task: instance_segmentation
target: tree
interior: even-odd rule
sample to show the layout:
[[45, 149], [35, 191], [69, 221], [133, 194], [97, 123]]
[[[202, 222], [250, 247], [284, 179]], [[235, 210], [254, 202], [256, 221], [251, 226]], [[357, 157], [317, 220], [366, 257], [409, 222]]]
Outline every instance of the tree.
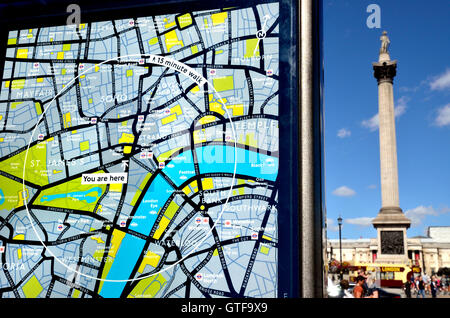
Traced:
[[450, 268], [446, 267], [442, 268], [439, 268], [438, 272], [437, 273], [438, 276], [447, 275], [445, 276], [450, 276]]

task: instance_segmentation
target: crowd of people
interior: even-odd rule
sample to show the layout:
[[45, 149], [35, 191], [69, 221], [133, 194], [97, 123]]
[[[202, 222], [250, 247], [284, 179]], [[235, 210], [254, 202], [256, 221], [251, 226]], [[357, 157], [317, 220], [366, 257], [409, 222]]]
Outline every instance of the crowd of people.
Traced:
[[379, 294], [378, 289], [376, 285], [376, 280], [375, 276], [367, 273], [362, 270], [358, 270], [358, 275], [355, 280], [355, 285], [351, 293], [349, 290], [350, 286], [348, 280], [341, 280], [340, 283], [341, 293], [340, 298], [379, 298]]
[[[425, 298], [430, 294], [432, 298], [436, 298], [438, 294], [446, 295], [450, 295], [450, 278], [445, 275], [439, 277], [436, 275], [429, 276], [423, 273], [423, 275], [411, 276], [411, 279], [405, 282], [403, 288], [405, 294], [408, 299], [414, 296], [418, 298], [420, 297]], [[357, 276], [355, 280], [355, 285], [350, 292], [350, 285], [348, 280], [342, 279], [339, 284], [340, 288], [340, 293], [339, 298], [379, 298], [381, 290], [377, 287], [375, 273], [368, 273], [362, 270], [358, 270]]]
[[414, 293], [418, 299], [419, 297], [426, 298], [426, 294], [431, 295], [432, 298], [436, 298], [439, 293], [445, 295], [450, 294], [450, 278], [445, 275], [439, 277], [436, 275], [429, 276], [425, 274], [416, 276], [417, 277], [412, 276], [410, 281], [405, 282], [404, 286], [404, 290], [407, 298], [411, 298]]

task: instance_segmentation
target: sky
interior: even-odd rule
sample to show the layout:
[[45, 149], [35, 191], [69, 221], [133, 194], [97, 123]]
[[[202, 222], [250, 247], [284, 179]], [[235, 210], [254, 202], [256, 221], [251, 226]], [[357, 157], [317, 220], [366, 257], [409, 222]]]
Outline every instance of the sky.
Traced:
[[[389, 50], [391, 59], [398, 61], [397, 74], [394, 80], [394, 97], [396, 121], [400, 206], [412, 223], [407, 233], [408, 237], [426, 235], [427, 226], [450, 226], [450, 2], [446, 0], [425, 1], [421, 0], [323, 0], [324, 72], [325, 195], [327, 219], [327, 236], [332, 239], [338, 238], [337, 217], [343, 217], [342, 237], [348, 239], [375, 238], [377, 233], [370, 222], [378, 213], [381, 207], [378, 119], [378, 91], [377, 82], [373, 75], [372, 63], [378, 60], [381, 33], [386, 29], [391, 42]], [[380, 29], [367, 22], [373, 11], [366, 12], [370, 4], [376, 4], [380, 9]]]

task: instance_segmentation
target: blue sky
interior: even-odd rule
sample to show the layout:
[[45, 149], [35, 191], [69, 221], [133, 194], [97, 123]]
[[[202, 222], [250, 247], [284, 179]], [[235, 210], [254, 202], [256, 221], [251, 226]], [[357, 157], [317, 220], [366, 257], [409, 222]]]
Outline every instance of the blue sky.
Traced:
[[[407, 236], [425, 235], [427, 226], [450, 226], [450, 2], [446, 0], [419, 1], [415, 0], [324, 0], [324, 60], [325, 78], [324, 98], [326, 197], [328, 238], [338, 238], [337, 219], [340, 214], [344, 220], [343, 238], [376, 238], [376, 232], [370, 222], [377, 214], [381, 206], [378, 128], [377, 124], [378, 100], [377, 82], [373, 76], [372, 63], [378, 60], [381, 32], [386, 30], [391, 41], [390, 58], [398, 60], [397, 75], [394, 81], [394, 101], [396, 109], [396, 120], [400, 206], [413, 223]], [[365, 11], [370, 4], [377, 4], [381, 10], [381, 28], [369, 28], [365, 23], [370, 14]]]

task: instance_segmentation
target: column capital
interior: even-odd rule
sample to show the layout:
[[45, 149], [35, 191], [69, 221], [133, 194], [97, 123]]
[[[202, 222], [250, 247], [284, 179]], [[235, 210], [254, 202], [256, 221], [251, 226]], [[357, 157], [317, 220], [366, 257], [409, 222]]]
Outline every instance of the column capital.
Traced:
[[395, 59], [394, 61], [390, 61], [380, 62], [373, 63], [374, 76], [377, 80], [379, 84], [383, 82], [388, 82], [393, 83], [393, 79], [396, 75], [397, 62]]

